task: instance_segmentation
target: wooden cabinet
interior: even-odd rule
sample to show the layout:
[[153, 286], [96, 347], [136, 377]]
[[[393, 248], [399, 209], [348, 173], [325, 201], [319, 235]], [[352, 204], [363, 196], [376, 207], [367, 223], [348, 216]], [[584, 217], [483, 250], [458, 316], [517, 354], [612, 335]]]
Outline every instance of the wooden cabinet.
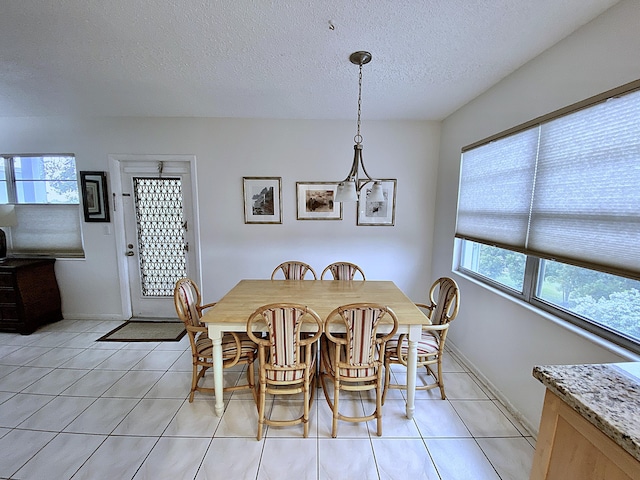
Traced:
[[640, 478], [640, 463], [633, 457], [549, 390], [547, 389], [530, 480], [554, 479], [571, 480], [634, 480]]
[[36, 330], [41, 325], [62, 319], [60, 293], [54, 270], [55, 259], [17, 258], [8, 258], [0, 262], [0, 331], [29, 334]]

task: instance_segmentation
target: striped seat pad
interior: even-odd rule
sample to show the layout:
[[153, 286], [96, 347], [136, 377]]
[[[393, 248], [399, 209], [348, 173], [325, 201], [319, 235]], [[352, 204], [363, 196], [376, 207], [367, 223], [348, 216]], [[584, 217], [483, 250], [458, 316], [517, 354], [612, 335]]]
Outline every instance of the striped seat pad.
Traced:
[[[438, 336], [432, 332], [423, 330], [421, 338], [418, 342], [417, 347], [417, 355], [420, 356], [432, 355], [438, 353], [440, 341]], [[392, 357], [396, 357], [398, 337], [388, 340], [386, 350], [392, 354]], [[405, 341], [403, 342], [401, 351], [403, 356], [408, 355], [408, 343], [405, 336]]]
[[[304, 368], [297, 368], [293, 367], [289, 370], [285, 367], [279, 367], [283, 369], [274, 370], [267, 366], [266, 371], [266, 378], [272, 381], [295, 381], [304, 379]], [[316, 359], [315, 348], [312, 349], [311, 360], [309, 367], [311, 373], [315, 372]], [[302, 356], [304, 356], [304, 350], [302, 350]]]
[[[377, 371], [375, 366], [366, 365], [368, 366], [359, 366], [356, 368], [339, 368], [339, 374], [341, 377], [354, 378], [361, 378], [375, 375]], [[327, 341], [322, 350], [322, 354], [329, 369], [331, 375], [335, 375], [336, 366], [334, 362], [334, 357], [333, 352], [335, 347], [331, 342]], [[346, 348], [342, 347], [343, 357]]]
[[[231, 334], [228, 333], [223, 336], [222, 343], [222, 354], [223, 360], [227, 360], [236, 356], [237, 349], [235, 340]], [[212, 357], [212, 340], [204, 334], [199, 335], [196, 341], [196, 349], [199, 355], [203, 357]], [[256, 351], [256, 344], [252, 341], [251, 341], [246, 333], [237, 333], [240, 339], [241, 349], [241, 356], [245, 356]]]

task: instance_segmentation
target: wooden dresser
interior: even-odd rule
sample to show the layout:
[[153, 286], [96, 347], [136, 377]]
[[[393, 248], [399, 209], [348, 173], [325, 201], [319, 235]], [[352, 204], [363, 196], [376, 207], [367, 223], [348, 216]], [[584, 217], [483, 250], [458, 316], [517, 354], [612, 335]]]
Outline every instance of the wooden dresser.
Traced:
[[55, 275], [54, 268], [55, 259], [43, 258], [8, 258], [0, 262], [0, 331], [29, 334], [36, 330], [41, 325], [62, 319], [60, 292]]

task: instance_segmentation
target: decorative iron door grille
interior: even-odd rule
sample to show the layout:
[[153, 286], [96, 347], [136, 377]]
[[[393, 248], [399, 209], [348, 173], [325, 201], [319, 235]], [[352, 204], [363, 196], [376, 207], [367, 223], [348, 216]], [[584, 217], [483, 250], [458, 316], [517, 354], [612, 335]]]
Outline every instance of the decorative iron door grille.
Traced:
[[137, 229], [141, 289], [143, 297], [163, 297], [172, 296], [176, 281], [187, 275], [187, 244], [185, 238], [185, 223], [183, 219], [182, 182], [180, 178], [149, 178], [133, 177], [134, 195]]

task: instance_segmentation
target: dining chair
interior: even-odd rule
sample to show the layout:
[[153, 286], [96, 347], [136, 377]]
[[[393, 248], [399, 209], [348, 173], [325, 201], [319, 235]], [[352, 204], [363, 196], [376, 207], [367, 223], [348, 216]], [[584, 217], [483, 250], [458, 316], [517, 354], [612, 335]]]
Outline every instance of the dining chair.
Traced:
[[[324, 335], [321, 341], [321, 351], [320, 378], [325, 398], [332, 412], [332, 437], [336, 438], [338, 420], [357, 422], [376, 420], [378, 437], [382, 435], [382, 396], [383, 364], [386, 342], [396, 333], [398, 326], [398, 320], [395, 314], [389, 307], [374, 303], [355, 303], [336, 308], [327, 317], [324, 324]], [[340, 412], [340, 390], [356, 392], [375, 390], [376, 406], [372, 414], [359, 416], [349, 416]], [[329, 390], [328, 381], [333, 381], [333, 392]], [[377, 332], [382, 324], [385, 328], [382, 333]], [[381, 322], [387, 316], [391, 322]]]
[[[425, 367], [428, 377], [433, 379], [435, 383], [426, 382], [422, 385], [416, 385], [416, 390], [427, 390], [439, 387], [442, 400], [446, 399], [444, 381], [442, 374], [442, 361], [447, 333], [450, 324], [456, 317], [459, 309], [460, 299], [460, 293], [458, 285], [453, 279], [446, 277], [441, 277], [433, 283], [429, 291], [430, 304], [415, 303], [418, 307], [424, 310], [432, 324], [422, 326], [422, 334], [417, 346], [417, 367]], [[383, 397], [383, 404], [386, 397], [388, 389], [407, 389], [406, 384], [391, 384], [391, 364], [400, 364], [407, 367], [408, 343], [406, 334], [401, 334], [388, 341], [384, 359], [385, 365], [385, 381]]]
[[[275, 303], [262, 306], [252, 313], [247, 320], [247, 334], [258, 346], [259, 381], [256, 386], [257, 391], [255, 395], [258, 409], [258, 422], [257, 441], [262, 438], [264, 425], [285, 426], [303, 423], [303, 435], [307, 438], [309, 429], [309, 412], [314, 398], [316, 375], [317, 340], [321, 337], [323, 330], [323, 322], [316, 312], [303, 305], [292, 303]], [[301, 416], [293, 419], [275, 419], [266, 417], [266, 395], [294, 395], [303, 394], [303, 410]], [[267, 337], [257, 336], [253, 331], [266, 329]]]
[[[200, 321], [203, 311], [215, 305], [215, 303], [201, 305], [201, 295], [197, 286], [194, 281], [188, 278], [182, 278], [177, 281], [174, 290], [174, 304], [178, 316], [184, 323], [190, 343], [192, 355], [192, 383], [188, 402], [193, 402], [195, 392], [214, 393], [214, 388], [200, 386], [200, 382], [208, 369], [213, 367], [213, 348], [212, 341], [207, 334], [207, 327]], [[257, 351], [257, 345], [244, 333], [229, 332], [224, 334], [222, 341], [223, 363], [223, 368], [229, 368], [239, 364], [247, 364], [247, 384], [236, 385], [225, 387], [223, 391], [231, 391], [243, 389], [250, 389], [253, 393], [254, 389], [253, 365]]]
[[325, 275], [329, 272], [332, 274], [334, 280], [354, 280], [357, 273], [361, 274], [362, 280], [366, 280], [365, 275], [362, 269], [357, 265], [352, 263], [346, 262], [336, 262], [327, 266], [322, 272], [321, 276], [321, 280], [324, 280]]
[[311, 274], [314, 280], [318, 279], [316, 273], [312, 267], [304, 262], [296, 261], [288, 261], [280, 264], [274, 269], [271, 276], [271, 280], [274, 280], [280, 270], [284, 276], [284, 279], [289, 280], [289, 279], [294, 280], [304, 279], [307, 273]]

